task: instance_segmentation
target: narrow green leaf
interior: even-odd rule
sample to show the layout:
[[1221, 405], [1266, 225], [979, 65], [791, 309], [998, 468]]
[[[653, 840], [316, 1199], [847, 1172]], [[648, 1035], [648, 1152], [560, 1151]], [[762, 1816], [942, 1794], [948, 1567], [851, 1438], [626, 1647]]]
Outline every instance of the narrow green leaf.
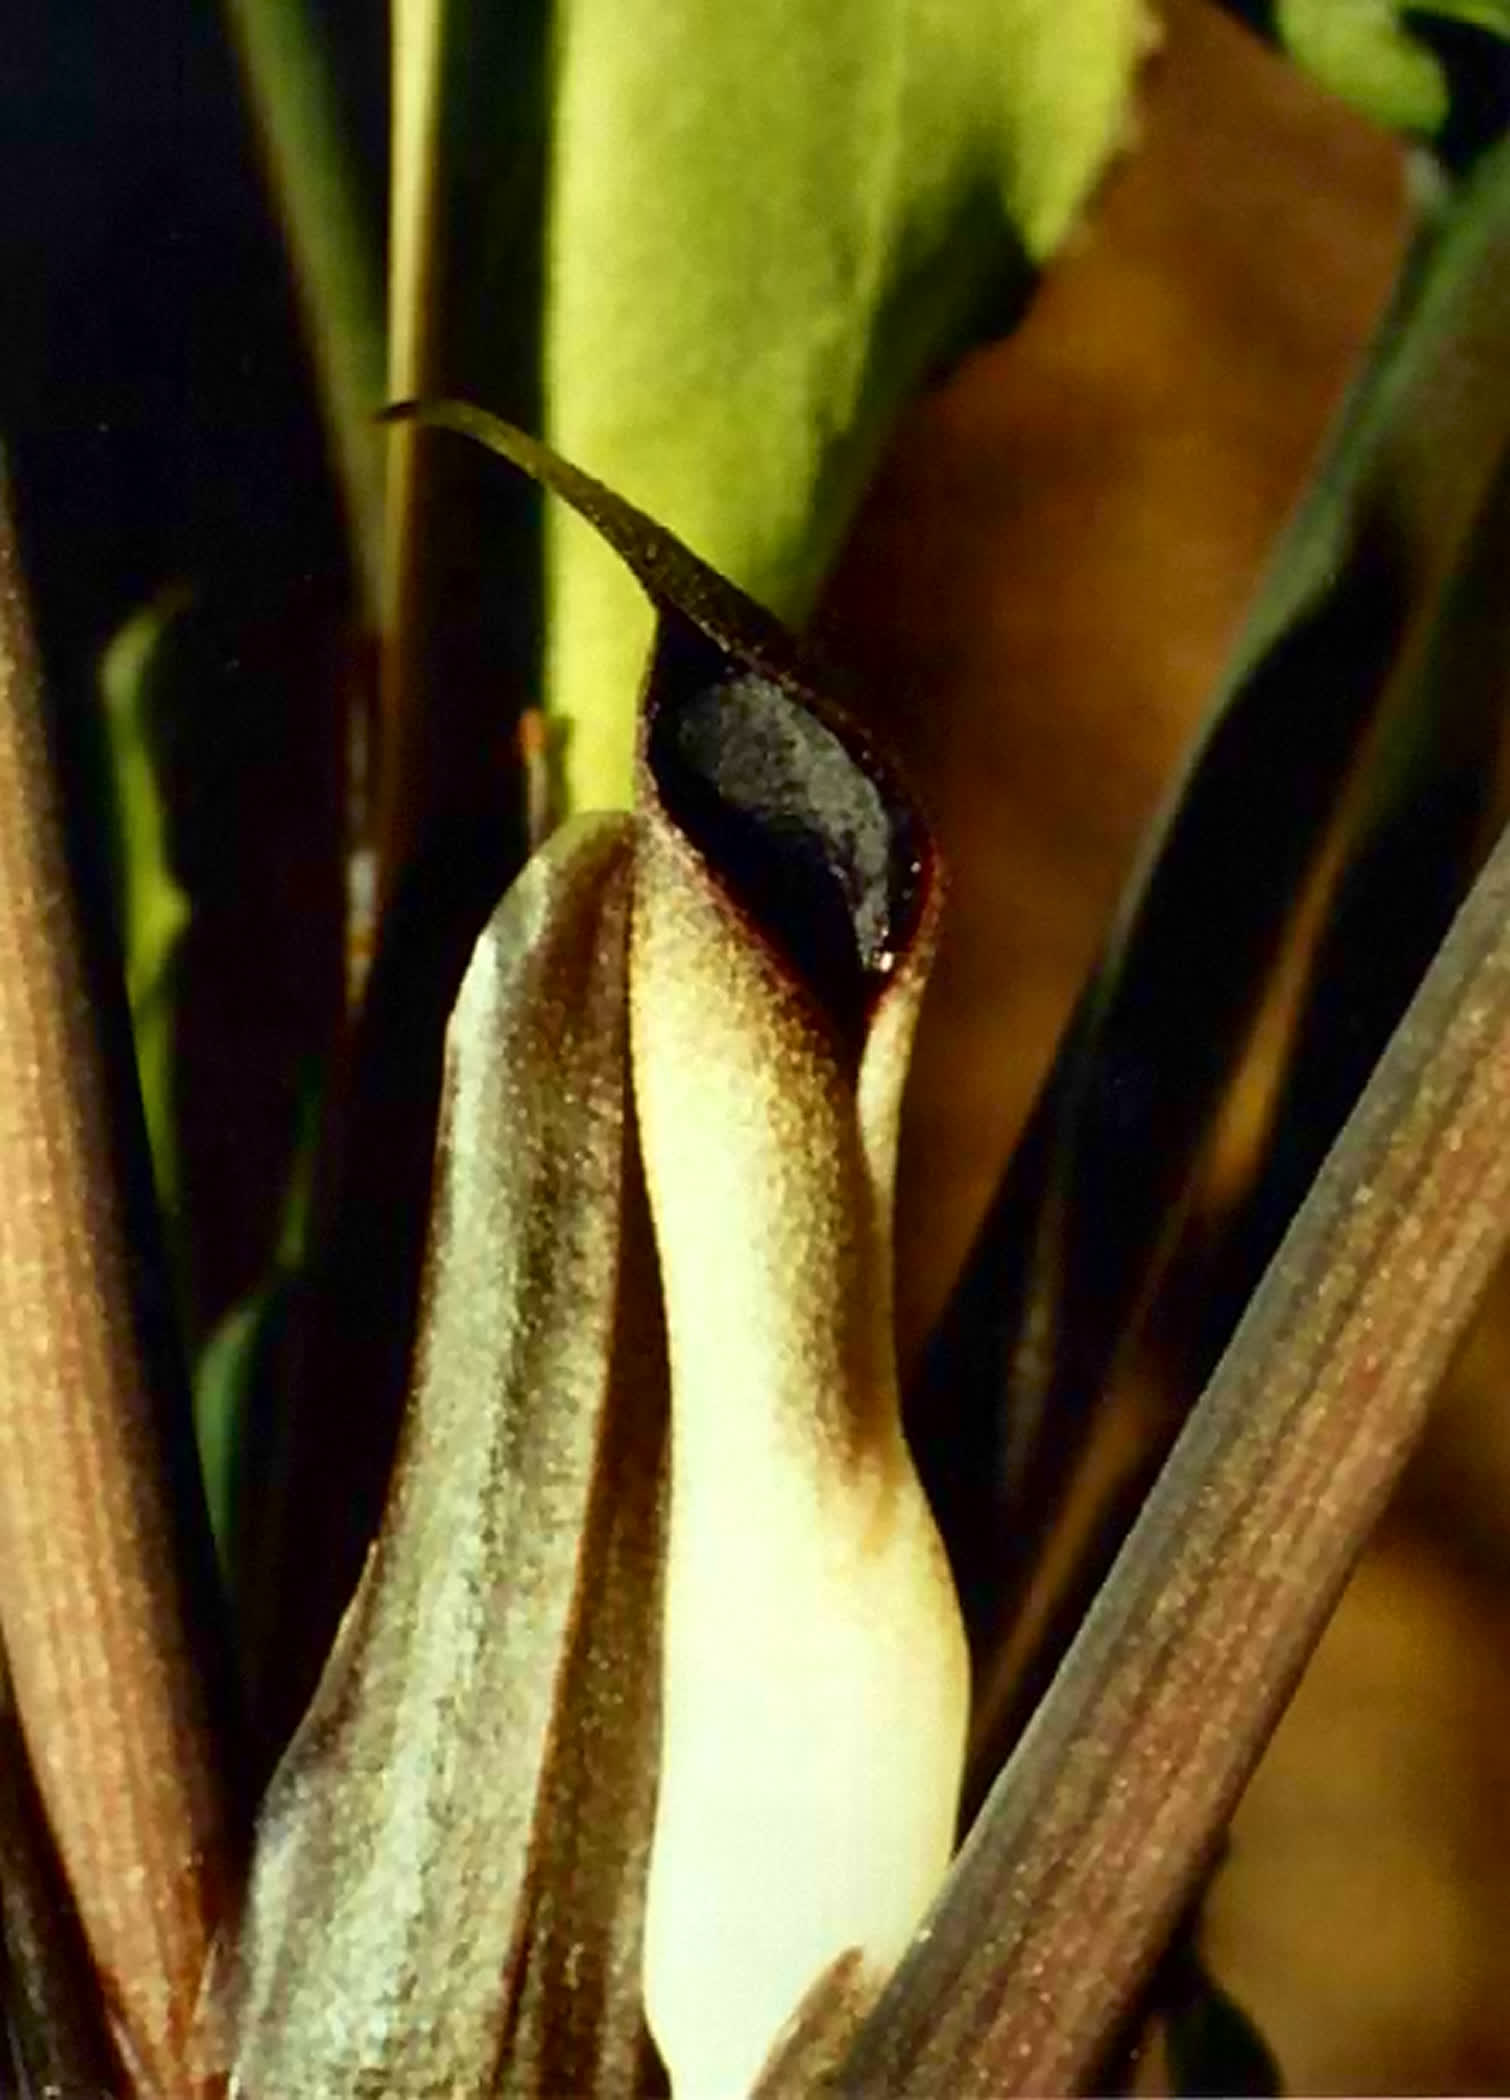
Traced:
[[189, 903], [169, 860], [154, 711], [163, 653], [172, 646], [172, 630], [190, 601], [185, 592], [170, 592], [131, 618], [106, 650], [100, 673], [120, 839], [119, 871], [123, 960], [143, 1104], [160, 1203], [171, 1219], [179, 1202], [177, 1126], [173, 1088], [174, 963], [189, 916]]
[[1455, 539], [1472, 518], [1494, 464], [1503, 411], [1496, 380], [1510, 316], [1503, 266], [1510, 206], [1510, 142], [1494, 150], [1454, 194], [1424, 199], [1417, 236], [1401, 273], [1399, 287], [1299, 514], [1276, 554], [1238, 646], [1233, 671], [1217, 705], [1228, 703], [1239, 682], [1306, 608], [1320, 604], [1367, 526], [1394, 503], [1405, 531], [1428, 535], [1417, 564], [1423, 575], [1451, 569]]
[[193, 1376], [195, 1425], [209, 1517], [222, 1575], [233, 1602], [243, 1588], [248, 1558], [255, 1564], [261, 1549], [257, 1531], [273, 1456], [269, 1450], [279, 1418], [278, 1393], [288, 1374], [287, 1345], [304, 1291], [304, 1266], [308, 1258], [312, 1191], [320, 1130], [321, 1089], [313, 1080], [306, 1083], [290, 1178], [273, 1266], [255, 1291], [226, 1314], [201, 1351]]
[[[329, 1061], [340, 1003], [340, 750], [331, 692], [337, 661], [328, 628], [297, 601], [254, 604], [174, 587], [130, 620], [105, 652], [101, 665], [102, 721], [113, 786], [117, 913], [139, 1081], [181, 1327], [191, 1356], [273, 1253], [290, 1174], [308, 1180], [298, 1074], [314, 1061]], [[296, 896], [302, 937], [292, 950], [267, 938], [279, 907]]]
[[261, 1551], [267, 1474], [274, 1460], [272, 1447], [280, 1417], [278, 1401], [289, 1374], [290, 1348], [307, 1288], [300, 1272], [279, 1263], [254, 1293], [230, 1310], [208, 1338], [194, 1371], [195, 1426], [209, 1518], [222, 1577], [233, 1608], [239, 1607]]
[[386, 392], [386, 339], [382, 295], [381, 216], [377, 200], [368, 193], [343, 99], [339, 49], [330, 37], [315, 0], [225, 0], [261, 136], [275, 198], [283, 220], [349, 527], [356, 589], [372, 621], [379, 599], [384, 529], [383, 460], [371, 421]]

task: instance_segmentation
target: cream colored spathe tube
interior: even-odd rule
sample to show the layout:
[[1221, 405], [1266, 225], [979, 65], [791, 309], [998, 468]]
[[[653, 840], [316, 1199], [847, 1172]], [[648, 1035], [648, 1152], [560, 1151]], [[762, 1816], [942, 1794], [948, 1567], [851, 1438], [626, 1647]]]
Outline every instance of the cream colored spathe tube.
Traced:
[[937, 915], [935, 900], [877, 1006], [855, 1080], [821, 1016], [653, 800], [642, 820], [631, 952], [632, 1061], [644, 1160], [662, 1266], [672, 1374], [672, 1497], [663, 1675], [663, 1755], [648, 1896], [645, 2002], [679, 2100], [728, 2100], [749, 2090], [776, 2035], [821, 1971], [853, 1947], [878, 1985], [902, 1952], [942, 1879], [952, 1847], [967, 1718], [968, 1662], [960, 1614], [943, 1550], [902, 1438], [891, 1316], [891, 1218], [899, 1097]]

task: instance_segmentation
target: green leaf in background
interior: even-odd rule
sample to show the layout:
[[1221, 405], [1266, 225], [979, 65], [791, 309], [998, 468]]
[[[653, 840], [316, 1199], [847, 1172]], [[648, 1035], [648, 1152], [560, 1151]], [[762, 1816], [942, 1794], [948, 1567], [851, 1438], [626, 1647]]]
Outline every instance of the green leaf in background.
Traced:
[[1414, 39], [1403, 22], [1401, 0], [1277, 0], [1276, 24], [1287, 47], [1323, 84], [1384, 125], [1430, 135], [1446, 120], [1450, 95], [1444, 73], [1432, 53]]
[[224, 1316], [201, 1350], [194, 1377], [195, 1425], [210, 1523], [223, 1578], [233, 1601], [239, 1593], [245, 1560], [257, 1552], [259, 1524], [265, 1515], [257, 1495], [268, 1470], [268, 1440], [278, 1432], [278, 1387], [287, 1374], [286, 1344], [303, 1285], [321, 1121], [322, 1092], [317, 1075], [311, 1071], [302, 1089], [291, 1173], [273, 1263], [258, 1287]]
[[1434, 18], [1455, 21], [1510, 39], [1510, 4], [1505, 0], [1430, 0], [1428, 4], [1410, 10]]
[[195, 1421], [209, 1517], [217, 1555], [228, 1590], [235, 1593], [237, 1572], [237, 1506], [243, 1470], [245, 1426], [285, 1328], [293, 1280], [279, 1268], [249, 1297], [231, 1309], [211, 1334], [196, 1366], [194, 1382]]
[[[1126, 133], [1132, 72], [1150, 36], [1145, 0], [1074, 0], [1050, 13], [1028, 0], [952, 0], [921, 10], [902, 0], [760, 0], [732, 9], [715, 0], [563, 0], [512, 25], [512, 59], [479, 0], [408, 0], [395, 12], [395, 146], [390, 291], [390, 382], [395, 394], [463, 395], [546, 432], [556, 447], [667, 523], [716, 567], [789, 619], [804, 614], [899, 407], [930, 370], [1015, 309]], [[568, 809], [627, 801], [635, 692], [650, 625], [632, 584], [576, 520], [548, 514], [543, 700], [566, 723], [565, 796]], [[439, 470], [421, 433], [397, 436], [390, 492], [391, 741], [404, 754], [427, 747], [413, 710], [466, 704], [414, 671], [437, 565], [426, 543], [451, 529], [423, 486]], [[521, 370], [520, 343], [538, 345], [538, 372]], [[536, 67], [547, 24], [554, 66]], [[420, 777], [445, 756], [399, 768]], [[500, 713], [508, 681], [495, 666]]]
[[173, 1096], [174, 963], [189, 916], [189, 904], [168, 860], [166, 819], [153, 744], [153, 708], [158, 676], [170, 633], [191, 602], [187, 591], [173, 589], [135, 614], [107, 647], [100, 671], [118, 822], [120, 919], [126, 987], [137, 1056], [139, 1080], [159, 1199], [171, 1233], [178, 1208], [177, 1140]]
[[[1075, 0], [1051, 10], [1019, 0], [946, 0], [924, 9], [903, 0], [675, 0], [566, 0], [560, 11], [545, 347], [546, 433], [557, 448], [657, 517], [730, 578], [788, 619], [803, 616], [902, 401], [979, 326], [1000, 323], [1065, 235], [1127, 128], [1131, 76], [1148, 33], [1142, 0]], [[621, 803], [628, 794], [634, 689], [650, 626], [631, 583], [575, 519], [549, 516], [546, 704], [569, 719], [566, 789], [573, 806]]]
[[331, 451], [346, 515], [357, 595], [370, 618], [377, 603], [383, 555], [383, 457], [371, 420], [383, 399], [386, 358], [377, 200], [370, 196], [352, 142], [340, 65], [341, 49], [321, 8], [274, 0], [224, 0], [259, 129], [265, 161], [283, 221]]
[[1428, 45], [1412, 32], [1411, 17], [1455, 22], [1510, 38], [1510, 8], [1501, 0], [1427, 0], [1427, 4], [1412, 7], [1407, 0], [1276, 0], [1275, 25], [1288, 48], [1322, 83], [1383, 125], [1430, 136], [1440, 130], [1448, 118], [1452, 90], [1445, 70]]

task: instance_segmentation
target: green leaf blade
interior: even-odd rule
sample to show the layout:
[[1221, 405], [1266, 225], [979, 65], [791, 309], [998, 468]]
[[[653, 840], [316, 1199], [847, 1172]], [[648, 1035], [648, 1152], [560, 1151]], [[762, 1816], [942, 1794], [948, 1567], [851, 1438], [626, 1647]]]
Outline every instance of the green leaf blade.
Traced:
[[[1080, 0], [1048, 17], [1016, 0], [949, 0], [942, 7], [764, 0], [731, 11], [712, 0], [674, 10], [580, 0], [564, 14], [544, 361], [547, 434], [553, 443], [666, 524], [732, 580], [788, 620], [803, 617], [900, 405], [930, 370], [1021, 294], [1064, 236], [1124, 131], [1133, 72], [1147, 29], [1139, 0]], [[574, 807], [622, 803], [629, 793], [633, 687], [650, 628], [621, 574], [571, 519], [548, 521], [547, 703], [570, 720], [566, 789]]]

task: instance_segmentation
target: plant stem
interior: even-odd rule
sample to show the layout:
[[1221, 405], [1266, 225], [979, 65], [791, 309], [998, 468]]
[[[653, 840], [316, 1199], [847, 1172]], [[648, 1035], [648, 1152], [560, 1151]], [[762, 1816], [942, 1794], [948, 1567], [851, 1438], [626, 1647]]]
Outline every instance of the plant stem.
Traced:
[[217, 1650], [205, 1641], [213, 1585], [206, 1527], [195, 1527], [192, 1425], [161, 1278], [155, 1274], [150, 1179], [120, 987], [98, 970], [64, 845], [64, 810], [49, 767], [40, 676], [25, 611], [19, 562], [7, 521], [0, 513], [0, 1190], [0, 1567], [0, 1629], [36, 1781], [96, 1969], [108, 1982], [116, 2040], [140, 2090], [193, 2096], [214, 2090], [219, 2051], [200, 2023], [211, 1946], [232, 1894], [230, 1819], [215, 1756]]
[[1018, 1751], [996, 1784], [933, 1913], [835, 2078], [839, 2091], [1008, 2095], [1082, 2089], [1159, 1952], [1289, 1697], [1423, 1422], [1432, 1393], [1510, 1236], [1510, 832], [1479, 879], [1265, 1277]]

